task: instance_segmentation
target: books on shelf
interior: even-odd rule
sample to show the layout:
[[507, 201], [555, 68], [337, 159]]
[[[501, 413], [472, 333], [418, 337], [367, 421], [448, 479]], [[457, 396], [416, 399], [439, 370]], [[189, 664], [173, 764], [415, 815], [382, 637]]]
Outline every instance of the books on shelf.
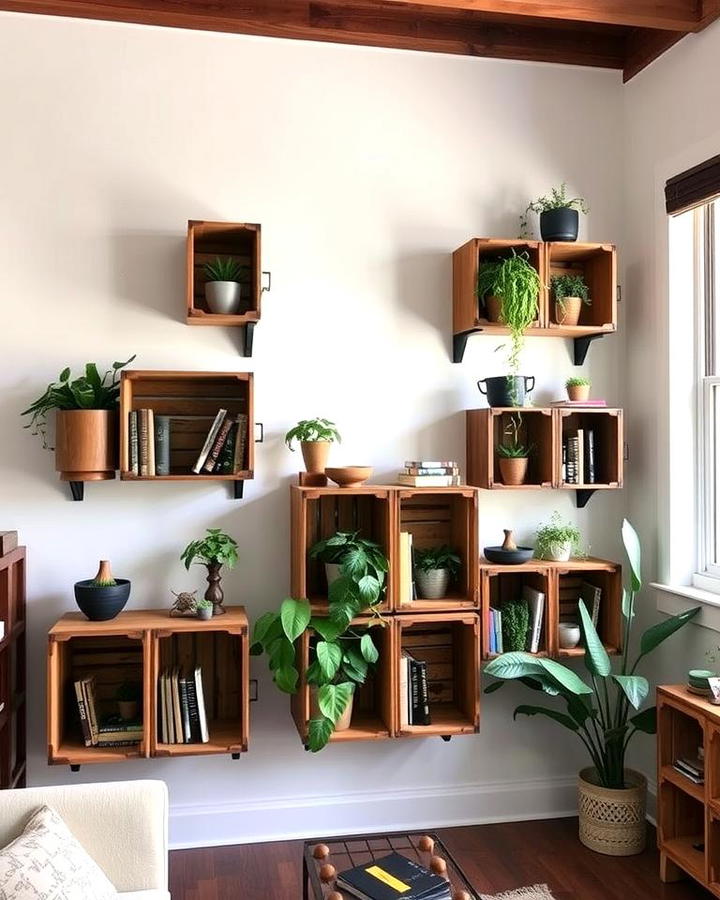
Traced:
[[596, 483], [596, 471], [595, 434], [593, 430], [582, 428], [573, 433], [569, 433], [563, 438], [562, 453], [562, 479], [565, 484], [587, 485]]
[[550, 402], [550, 406], [556, 408], [568, 407], [569, 408], [607, 408], [607, 402], [602, 399], [588, 399], [583, 401], [559, 400]]
[[155, 475], [170, 475], [170, 417], [165, 415], [154, 415], [154, 451]]
[[496, 608], [490, 607], [488, 619], [489, 652], [493, 654], [503, 654], [502, 620], [502, 611]]
[[220, 409], [217, 414], [207, 435], [201, 451], [192, 469], [195, 474], [200, 473], [213, 447], [227, 414], [227, 409]]
[[158, 740], [162, 743], [175, 744], [206, 743], [210, 740], [203, 692], [202, 671], [200, 665], [191, 670], [184, 670], [179, 667], [165, 669], [158, 677]]
[[427, 661], [419, 660], [403, 649], [400, 660], [399, 683], [400, 707], [400, 720], [401, 726], [414, 725], [431, 725], [431, 720], [429, 705], [429, 694], [427, 676]]
[[694, 758], [684, 757], [676, 759], [673, 763], [673, 768], [693, 782], [700, 785], [704, 784], [705, 778], [705, 771], [704, 760], [698, 757]]
[[539, 652], [542, 639], [542, 633], [544, 617], [545, 599], [545, 594], [535, 589], [528, 585], [524, 585], [522, 595], [528, 606], [530, 612], [527, 645], [528, 652], [535, 653]]
[[395, 900], [400, 897], [404, 900], [451, 900], [451, 886], [443, 876], [435, 874], [419, 864], [396, 852], [389, 855], [340, 873], [336, 881], [337, 888], [361, 900]]
[[405, 461], [405, 469], [397, 474], [397, 484], [414, 487], [448, 487], [462, 484], [461, 483], [457, 461], [419, 460]]
[[412, 603], [415, 598], [415, 593], [413, 575], [413, 538], [412, 533], [401, 531], [399, 545], [399, 602], [401, 606], [408, 605]]
[[100, 721], [98, 714], [94, 676], [78, 679], [73, 684], [80, 721], [81, 731], [85, 746], [112, 747], [131, 746], [139, 744], [143, 740], [144, 728], [142, 721], [127, 721], [114, 714]]

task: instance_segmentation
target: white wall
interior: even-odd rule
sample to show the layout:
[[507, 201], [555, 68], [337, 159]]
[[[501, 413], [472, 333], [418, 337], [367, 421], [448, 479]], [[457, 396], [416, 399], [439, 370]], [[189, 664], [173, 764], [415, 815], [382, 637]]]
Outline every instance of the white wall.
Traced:
[[[277, 605], [289, 589], [289, 484], [300, 462], [283, 447], [282, 435], [298, 418], [320, 414], [336, 420], [345, 438], [333, 461], [372, 464], [382, 480], [410, 456], [464, 457], [464, 408], [481, 405], [475, 379], [505, 371], [493, 338], [471, 338], [463, 366], [450, 364], [451, 251], [473, 235], [513, 236], [526, 201], [565, 179], [590, 202], [587, 239], [621, 241], [622, 93], [618, 73], [0, 14], [1, 203], [0, 254], [5, 309], [0, 337], [1, 528], [17, 528], [29, 548], [30, 692], [30, 779], [32, 784], [162, 776], [170, 786], [175, 844], [232, 841], [290, 834], [530, 816], [574, 810], [573, 779], [581, 758], [564, 735], [538, 721], [511, 723], [511, 691], [484, 701], [481, 735], [444, 744], [439, 739], [335, 746], [316, 756], [303, 752], [286, 706], [256, 661], [261, 701], [253, 706], [251, 751], [238, 763], [226, 758], [139, 762], [70, 772], [45, 765], [44, 672], [46, 629], [73, 605], [72, 582], [93, 574], [98, 558], [111, 558], [116, 574], [133, 579], [131, 607], [166, 607], [173, 590], [202, 586], [202, 569], [187, 575], [177, 558], [184, 545], [208, 526], [222, 526], [241, 542], [241, 563], [225, 580], [229, 602], [244, 603], [253, 617]], [[53, 472], [53, 458], [22, 428], [19, 413], [66, 364], [124, 359], [133, 352], [143, 368], [254, 369], [257, 406], [268, 440], [257, 451], [257, 476], [240, 504], [229, 500], [223, 486], [107, 483], [87, 486], [85, 503], [72, 503]], [[192, 329], [184, 326], [184, 236], [187, 218], [262, 222], [265, 267], [274, 273], [251, 361], [238, 358], [234, 335], [221, 329]], [[514, 527], [523, 539], [555, 508], [578, 519], [598, 555], [616, 556], [623, 496], [599, 494], [577, 513], [570, 494], [481, 494], [481, 546], [497, 541], [502, 527]], [[537, 402], [556, 398], [571, 369], [569, 343], [531, 338], [522, 369], [538, 377]], [[601, 340], [590, 352], [589, 367], [599, 394], [619, 403], [623, 337]]]

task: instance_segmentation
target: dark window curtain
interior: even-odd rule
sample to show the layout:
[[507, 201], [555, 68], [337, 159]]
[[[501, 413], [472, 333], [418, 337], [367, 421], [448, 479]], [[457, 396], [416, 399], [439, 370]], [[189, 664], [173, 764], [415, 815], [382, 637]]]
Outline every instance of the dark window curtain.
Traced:
[[665, 187], [666, 207], [668, 214], [676, 215], [720, 197], [720, 154], [668, 180]]

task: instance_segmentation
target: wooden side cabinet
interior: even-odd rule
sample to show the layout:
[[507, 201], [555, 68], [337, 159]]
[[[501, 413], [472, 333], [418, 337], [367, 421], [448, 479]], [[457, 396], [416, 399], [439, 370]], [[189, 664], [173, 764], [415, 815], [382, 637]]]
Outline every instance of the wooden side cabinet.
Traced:
[[[126, 761], [137, 758], [229, 754], [236, 758], [249, 747], [249, 643], [247, 618], [243, 607], [229, 607], [226, 614], [206, 622], [193, 618], [171, 618], [165, 610], [125, 611], [109, 622], [90, 622], [80, 613], [67, 613], [49, 631], [48, 645], [47, 695], [48, 763], [78, 767], [82, 764]], [[117, 713], [117, 689], [125, 682], [140, 685], [143, 734], [141, 743], [131, 746], [85, 746], [74, 687], [75, 680], [94, 676], [98, 719]], [[200, 666], [209, 738], [208, 742], [162, 743], [159, 719], [159, 676], [165, 669], [192, 672]]]
[[26, 564], [26, 549], [21, 546], [0, 557], [0, 620], [4, 625], [4, 635], [0, 641], [0, 789], [24, 787], [26, 783]]

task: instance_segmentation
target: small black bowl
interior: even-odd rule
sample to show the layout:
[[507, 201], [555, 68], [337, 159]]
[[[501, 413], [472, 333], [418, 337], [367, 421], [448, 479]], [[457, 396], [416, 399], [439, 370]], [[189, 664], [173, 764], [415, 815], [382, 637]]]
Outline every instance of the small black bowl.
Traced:
[[494, 563], [506, 565], [518, 565], [527, 561], [533, 557], [534, 549], [529, 547], [519, 547], [514, 550], [506, 550], [499, 546], [484, 547], [484, 554], [487, 560]]
[[125, 606], [129, 598], [131, 582], [125, 579], [116, 579], [116, 585], [101, 586], [94, 584], [93, 578], [75, 583], [74, 588], [75, 598], [78, 606], [90, 621], [106, 621], [115, 618]]

